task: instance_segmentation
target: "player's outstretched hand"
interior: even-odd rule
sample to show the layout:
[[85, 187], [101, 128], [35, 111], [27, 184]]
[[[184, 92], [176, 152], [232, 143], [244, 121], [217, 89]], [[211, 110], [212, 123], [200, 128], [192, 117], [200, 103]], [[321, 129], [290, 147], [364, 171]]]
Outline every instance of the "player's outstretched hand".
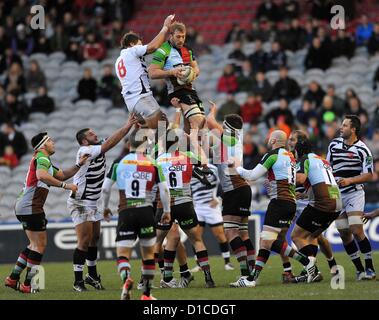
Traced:
[[73, 191], [71, 192], [76, 193], [78, 189], [77, 185], [75, 184], [66, 184], [66, 185], [65, 189], [68, 190]]
[[365, 224], [370, 220], [374, 219], [374, 218], [379, 216], [379, 210], [376, 210], [368, 213], [364, 213], [362, 217], [363, 223]]
[[339, 183], [337, 184], [341, 187], [345, 187], [350, 185], [351, 183], [351, 179], [349, 178], [340, 178], [337, 183]]
[[169, 224], [171, 220], [171, 216], [170, 212], [164, 212], [161, 218], [161, 224], [166, 225], [168, 225]]
[[83, 166], [89, 158], [90, 156], [90, 154], [84, 154], [80, 156], [78, 163], [79, 166]]
[[175, 15], [176, 14], [172, 14], [172, 15], [167, 16], [165, 20], [164, 21], [164, 26], [168, 27], [166, 28], [170, 28], [170, 27], [174, 19]]
[[217, 111], [217, 106], [213, 101], [209, 100], [207, 101], [209, 102], [211, 106], [210, 107], [210, 113], [213, 115], [215, 115]]
[[178, 78], [182, 77], [184, 70], [185, 72], [185, 67], [183, 66], [179, 66], [174, 68], [169, 72], [171, 72], [171, 76]]
[[110, 222], [111, 220], [111, 216], [113, 215], [111, 210], [109, 208], [105, 208], [103, 212], [104, 219], [106, 222]]
[[138, 122], [139, 120], [137, 116], [134, 112], [130, 114], [127, 121], [126, 126], [129, 128], [134, 127], [132, 126], [138, 124]]

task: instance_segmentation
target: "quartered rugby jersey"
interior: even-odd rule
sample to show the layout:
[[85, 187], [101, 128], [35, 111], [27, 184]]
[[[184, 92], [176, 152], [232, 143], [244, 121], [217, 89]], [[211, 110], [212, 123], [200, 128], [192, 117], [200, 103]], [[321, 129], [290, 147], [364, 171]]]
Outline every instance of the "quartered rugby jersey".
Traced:
[[78, 162], [80, 157], [85, 154], [89, 154], [90, 157], [74, 176], [73, 183], [77, 185], [78, 189], [76, 193], [71, 193], [70, 198], [79, 203], [85, 205], [89, 205], [96, 206], [101, 196], [102, 185], [104, 181], [106, 172], [106, 160], [105, 156], [101, 151], [101, 145], [91, 145], [89, 146], [84, 146], [80, 147], [77, 153], [76, 160]]
[[248, 186], [248, 183], [239, 174], [232, 172], [228, 165], [228, 160], [232, 157], [238, 157], [242, 161], [243, 152], [243, 148], [242, 143], [238, 138], [231, 136], [223, 134], [221, 138], [221, 142], [216, 144], [212, 147], [213, 151], [213, 164], [215, 164], [218, 170], [218, 174], [223, 193], [232, 191], [244, 186]]
[[270, 186], [270, 191], [269, 195], [270, 199], [287, 200], [287, 201], [296, 202], [295, 188], [296, 178], [296, 160], [291, 152], [283, 148], [277, 148], [265, 154], [260, 162], [268, 171], [268, 178]]
[[[191, 61], [195, 61], [195, 57], [192, 50], [185, 46], [181, 48], [177, 48], [168, 41], [165, 42], [154, 52], [153, 57], [151, 64], [155, 64], [160, 66], [164, 70], [170, 70], [178, 66], [185, 65], [191, 65]], [[185, 88], [192, 90], [194, 90], [192, 84], [184, 85], [179, 85], [176, 77], [166, 78], [167, 89], [169, 94], [180, 89]]]
[[44, 213], [43, 207], [46, 201], [49, 191], [49, 186], [41, 181], [37, 179], [37, 170], [40, 169], [47, 171], [50, 175], [54, 176], [59, 170], [59, 169], [53, 166], [49, 157], [41, 151], [37, 151], [34, 155], [30, 162], [29, 168], [23, 190], [18, 199], [16, 204], [15, 211], [16, 215], [25, 215], [40, 214]]
[[300, 161], [300, 167], [298, 172], [307, 175], [307, 183], [311, 185], [312, 187], [309, 193], [309, 199], [310, 205], [319, 210], [326, 212], [335, 212], [340, 211], [342, 207], [341, 196], [338, 186], [333, 175], [332, 169], [329, 162], [321, 157], [313, 153], [306, 155], [304, 155]]
[[153, 161], [144, 155], [131, 152], [122, 159], [116, 166], [116, 181], [119, 192], [119, 212], [120, 212], [126, 209], [151, 206], [153, 205], [153, 188], [155, 184], [166, 181], [162, 171], [162, 168]]
[[[192, 202], [191, 190], [191, 186], [190, 186], [193, 169], [191, 159], [196, 159], [192, 152], [184, 152], [176, 151], [171, 153], [164, 153], [160, 155], [157, 159], [157, 164], [161, 166], [163, 174], [166, 180], [170, 191], [171, 201], [171, 206], [189, 202]], [[161, 207], [162, 205], [160, 201], [158, 201], [158, 207]]]
[[147, 45], [134, 45], [136, 46], [121, 50], [120, 56], [118, 58], [115, 63], [115, 67], [116, 73], [122, 86], [122, 90], [121, 93], [129, 110], [132, 110], [140, 98], [145, 96], [152, 95], [152, 93], [148, 79], [147, 67], [144, 59], [147, 49]]
[[217, 197], [217, 191], [219, 183], [218, 174], [218, 170], [214, 165], [208, 164], [208, 168], [212, 171], [212, 174], [206, 176], [209, 182], [210, 182], [210, 186], [204, 184], [198, 179], [192, 176], [191, 183], [191, 188], [193, 201], [195, 206], [199, 206], [210, 203], [214, 199]]
[[[359, 140], [350, 146], [344, 143], [344, 139], [340, 137], [333, 140], [328, 147], [327, 159], [331, 164], [335, 178], [338, 182], [338, 178], [345, 178], [357, 176], [363, 173], [373, 173], [373, 159], [370, 151], [366, 144]], [[340, 188], [341, 193], [353, 192], [357, 190], [363, 189], [363, 184], [355, 184]]]

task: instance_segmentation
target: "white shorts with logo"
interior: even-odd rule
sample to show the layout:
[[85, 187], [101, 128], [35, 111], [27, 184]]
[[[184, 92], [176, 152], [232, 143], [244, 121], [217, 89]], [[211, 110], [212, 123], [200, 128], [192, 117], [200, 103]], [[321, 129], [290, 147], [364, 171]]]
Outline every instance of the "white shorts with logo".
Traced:
[[206, 205], [202, 206], [196, 206], [194, 207], [198, 220], [199, 224], [201, 225], [205, 223], [209, 225], [210, 227], [223, 224], [223, 220], [221, 211], [219, 207], [213, 208], [208, 205], [209, 206]]
[[140, 98], [132, 110], [128, 110], [131, 112], [134, 112], [139, 116], [145, 119], [150, 117], [158, 111], [160, 110], [160, 106], [159, 105], [153, 96], [154, 95], [148, 95]]
[[80, 205], [71, 199], [70, 198], [67, 202], [67, 207], [70, 214], [75, 227], [85, 222], [95, 222], [103, 220], [103, 215], [98, 211], [97, 206]]
[[345, 194], [341, 193], [342, 199], [342, 209], [341, 213], [347, 212], [346, 213], [359, 211], [357, 212], [364, 212], [365, 202], [365, 194], [364, 190], [356, 190], [358, 191], [350, 192]]

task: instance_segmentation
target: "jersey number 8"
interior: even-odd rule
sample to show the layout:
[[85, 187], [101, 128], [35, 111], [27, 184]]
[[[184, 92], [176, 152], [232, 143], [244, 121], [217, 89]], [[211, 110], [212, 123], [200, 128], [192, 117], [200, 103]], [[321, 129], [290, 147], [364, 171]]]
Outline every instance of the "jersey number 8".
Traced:
[[118, 63], [117, 68], [118, 66], [118, 71], [120, 78], [124, 78], [126, 76], [127, 70], [126, 72], [126, 67], [125, 67], [123, 59], [119, 59], [121, 60]]

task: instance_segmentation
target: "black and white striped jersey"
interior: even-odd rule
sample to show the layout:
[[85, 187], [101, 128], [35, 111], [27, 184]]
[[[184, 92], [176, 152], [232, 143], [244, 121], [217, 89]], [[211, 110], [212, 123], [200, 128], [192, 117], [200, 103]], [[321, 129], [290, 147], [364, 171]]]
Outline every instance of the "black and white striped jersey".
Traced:
[[106, 162], [105, 155], [101, 153], [101, 145], [93, 145], [91, 146], [84, 146], [79, 149], [77, 155], [77, 162], [81, 155], [90, 154], [90, 158], [79, 170], [74, 176], [73, 183], [78, 186], [78, 190], [75, 194], [71, 193], [70, 198], [79, 201], [85, 201], [86, 204], [91, 205], [95, 205], [101, 196], [102, 184], [103, 184], [106, 172]]
[[[350, 146], [345, 144], [343, 138], [340, 138], [333, 139], [328, 148], [327, 159], [331, 164], [333, 171], [333, 173], [337, 180], [340, 178], [345, 178], [354, 177], [364, 173], [373, 173], [373, 160], [372, 155], [368, 147], [361, 140], [357, 140], [354, 144]], [[340, 187], [341, 193], [346, 193], [358, 190], [363, 189], [363, 184], [350, 185], [346, 187]]]
[[192, 177], [191, 182], [191, 189], [194, 206], [205, 205], [211, 202], [215, 198], [217, 197], [217, 191], [219, 183], [218, 173], [218, 169], [214, 165], [208, 164], [208, 167], [214, 174], [206, 176], [211, 184], [211, 186], [204, 185], [196, 178]]

